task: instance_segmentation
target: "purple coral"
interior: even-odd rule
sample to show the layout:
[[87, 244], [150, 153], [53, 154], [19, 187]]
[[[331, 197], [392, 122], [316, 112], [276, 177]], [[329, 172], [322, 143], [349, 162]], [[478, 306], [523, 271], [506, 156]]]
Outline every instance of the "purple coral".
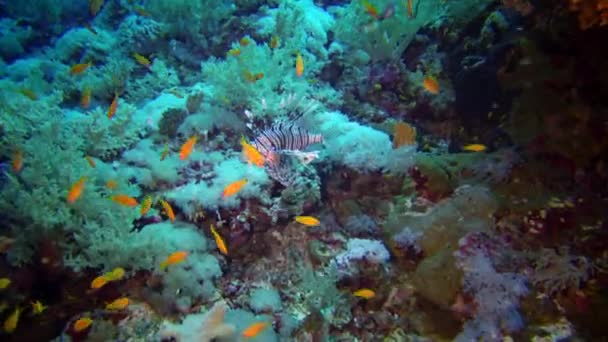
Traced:
[[347, 250], [339, 254], [333, 259], [332, 264], [336, 266], [338, 274], [343, 275], [348, 275], [358, 272], [354, 264], [356, 262], [365, 262], [378, 265], [386, 263], [389, 260], [390, 256], [389, 252], [381, 241], [375, 240], [353, 238], [347, 241]]
[[458, 266], [464, 271], [463, 282], [463, 290], [473, 296], [477, 309], [475, 317], [471, 320], [465, 323], [463, 331], [456, 337], [456, 341], [472, 341], [480, 338], [486, 341], [503, 341], [502, 331], [513, 332], [520, 330], [524, 325], [523, 320], [517, 309], [519, 298], [527, 294], [526, 278], [519, 274], [505, 272], [501, 273], [497, 272], [491, 260], [492, 256], [497, 254], [494, 242], [488, 239], [484, 239], [484, 235], [477, 233], [471, 233], [461, 239], [459, 244], [460, 250], [455, 255]]

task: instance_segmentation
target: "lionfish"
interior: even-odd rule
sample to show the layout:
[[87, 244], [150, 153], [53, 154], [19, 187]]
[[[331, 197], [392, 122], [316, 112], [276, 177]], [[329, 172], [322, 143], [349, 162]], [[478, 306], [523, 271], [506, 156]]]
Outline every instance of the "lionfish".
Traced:
[[318, 151], [313, 151], [309, 152], [303, 151], [310, 145], [323, 142], [323, 137], [319, 134], [312, 134], [298, 125], [297, 122], [303, 115], [310, 112], [317, 107], [312, 104], [303, 109], [297, 111], [294, 117], [287, 120], [276, 122], [268, 128], [262, 130], [251, 144], [264, 156], [266, 169], [270, 177], [286, 186], [292, 185], [295, 180], [293, 158], [294, 157], [302, 163], [307, 164], [318, 158]]

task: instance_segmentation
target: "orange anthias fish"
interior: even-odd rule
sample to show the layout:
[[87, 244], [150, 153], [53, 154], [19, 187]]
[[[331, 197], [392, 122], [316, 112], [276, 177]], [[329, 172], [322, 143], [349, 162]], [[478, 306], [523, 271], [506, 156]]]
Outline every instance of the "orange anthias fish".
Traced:
[[406, 0], [407, 2], [407, 4], [406, 4], [408, 16], [410, 19], [414, 17], [414, 11], [413, 4], [413, 0]]
[[175, 214], [171, 206], [168, 202], [164, 200], [160, 200], [160, 202], [163, 208], [166, 215], [167, 215], [171, 222], [174, 222], [175, 220]]
[[211, 225], [210, 228], [211, 232], [213, 236], [219, 251], [224, 255], [228, 255], [228, 250], [225, 242], [221, 236], [217, 231], [213, 225]]
[[80, 332], [90, 327], [93, 321], [90, 317], [81, 317], [83, 318], [79, 318], [73, 325], [73, 330], [76, 332]]
[[233, 48], [229, 50], [227, 54], [234, 57], [239, 56], [241, 54], [241, 50], [238, 48]]
[[142, 202], [140, 212], [141, 216], [145, 216], [151, 208], [152, 202], [152, 196], [148, 195], [147, 195]]
[[112, 119], [116, 112], [118, 103], [118, 93], [115, 93], [114, 97], [109, 107], [107, 115], [109, 119]]
[[380, 18], [378, 9], [372, 4], [368, 1], [367, 0], [363, 0], [361, 1], [362, 5], [368, 13], [371, 16], [375, 19], [379, 19]]
[[111, 190], [116, 188], [118, 185], [117, 181], [113, 179], [111, 179], [107, 181], [105, 185], [106, 185], [106, 188], [111, 189]]
[[83, 109], [87, 109], [89, 107], [91, 99], [91, 89], [89, 88], [85, 88], [82, 94], [80, 104]]
[[248, 46], [251, 42], [250, 38], [244, 37], [239, 40], [239, 44], [242, 46]]
[[82, 73], [90, 67], [92, 66], [92, 62], [87, 62], [89, 63], [81, 63], [73, 65], [70, 69], [70, 74], [73, 75], [80, 74]]
[[482, 144], [470, 144], [462, 147], [464, 151], [475, 152], [482, 152], [486, 150], [486, 146]]
[[234, 195], [240, 191], [247, 183], [247, 179], [242, 179], [231, 183], [225, 187], [222, 194], [222, 198], [226, 198]]
[[304, 64], [303, 59], [300, 53], [297, 53], [296, 58], [296, 73], [297, 77], [301, 77], [303, 75], [304, 69]]
[[359, 297], [366, 299], [370, 299], [374, 297], [375, 296], [375, 292], [373, 290], [365, 288], [353, 292], [353, 295]]
[[317, 218], [310, 216], [296, 216], [295, 219], [296, 222], [303, 224], [307, 226], [317, 226], [321, 223], [320, 222]]
[[124, 194], [119, 194], [111, 196], [111, 199], [115, 202], [124, 206], [131, 207], [136, 207], [138, 204], [137, 200], [134, 198]]
[[104, 276], [106, 275], [102, 275], [97, 277], [91, 282], [90, 287], [93, 289], [98, 289], [104, 286], [108, 283], [108, 279]]
[[179, 156], [180, 160], [184, 160], [188, 158], [188, 156], [192, 153], [194, 146], [195, 145], [197, 141], [197, 137], [196, 136], [192, 136], [182, 145]]
[[67, 198], [66, 198], [68, 203], [74, 203], [81, 195], [84, 189], [85, 181], [86, 181], [86, 177], [81, 177], [77, 182], [72, 185], [68, 193]]
[[242, 74], [246, 81], [247, 81], [250, 83], [254, 83], [263, 78], [264, 77], [264, 73], [261, 72], [259, 73], [254, 74], [247, 70], [244, 70]]
[[255, 337], [261, 333], [264, 329], [270, 325], [270, 323], [268, 322], [255, 322], [248, 327], [243, 331], [242, 336], [246, 338], [251, 338]]
[[96, 166], [96, 164], [94, 160], [91, 156], [85, 156], [85, 158], [90, 166], [93, 168], [97, 167]]
[[433, 94], [438, 94], [440, 89], [439, 83], [438, 82], [436, 78], [431, 76], [429, 76], [424, 79], [423, 83], [423, 87], [429, 92]]
[[122, 310], [126, 308], [129, 304], [129, 299], [126, 297], [121, 297], [111, 302], [106, 304], [106, 310]]
[[279, 37], [277, 35], [273, 35], [269, 43], [269, 47], [272, 49], [274, 49], [278, 47], [279, 43]]
[[16, 152], [15, 150], [12, 160], [12, 168], [15, 173], [19, 173], [23, 166], [23, 154], [21, 150], [17, 150]]
[[161, 270], [165, 268], [170, 265], [174, 265], [182, 262], [187, 258], [188, 254], [188, 252], [184, 251], [177, 251], [179, 252], [175, 252], [168, 257], [162, 263], [161, 261], [160, 268]]
[[38, 97], [34, 91], [30, 89], [26, 88], [21, 88], [17, 91], [20, 93], [25, 96], [31, 100], [37, 100], [38, 98]]
[[245, 159], [249, 162], [259, 167], [263, 167], [265, 162], [264, 157], [254, 146], [247, 142], [243, 136], [241, 139], [242, 152]]

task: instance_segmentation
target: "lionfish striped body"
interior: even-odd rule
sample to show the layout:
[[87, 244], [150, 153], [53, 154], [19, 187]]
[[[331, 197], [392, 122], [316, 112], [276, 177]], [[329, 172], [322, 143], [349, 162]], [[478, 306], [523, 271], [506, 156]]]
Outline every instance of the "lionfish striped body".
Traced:
[[292, 123], [284, 122], [279, 122], [267, 129], [263, 130], [253, 142], [254, 147], [264, 156], [268, 173], [274, 179], [287, 186], [291, 183], [292, 179], [289, 174], [291, 170], [291, 160], [288, 158], [282, 158], [282, 156], [307, 154], [302, 151], [310, 145], [317, 143], [321, 143], [324, 138], [320, 135], [312, 134], [298, 126]]

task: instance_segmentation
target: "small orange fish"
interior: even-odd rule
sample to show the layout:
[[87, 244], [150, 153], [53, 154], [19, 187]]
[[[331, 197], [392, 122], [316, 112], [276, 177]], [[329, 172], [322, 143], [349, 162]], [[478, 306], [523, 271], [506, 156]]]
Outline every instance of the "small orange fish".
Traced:
[[273, 35], [269, 43], [269, 47], [272, 49], [274, 49], [278, 47], [279, 43], [279, 37], [277, 35]]
[[145, 216], [150, 209], [151, 209], [152, 201], [152, 196], [149, 195], [145, 197], [141, 205], [141, 207], [140, 212], [141, 216]]
[[409, 19], [414, 18], [414, 11], [413, 4], [413, 0], [407, 0], [407, 11]]
[[366, 299], [370, 299], [374, 297], [375, 296], [375, 292], [373, 290], [365, 288], [353, 292], [353, 295], [359, 297]]
[[25, 96], [31, 100], [33, 100], [33, 101], [38, 99], [38, 97], [34, 91], [30, 89], [26, 88], [21, 88], [17, 91], [19, 91], [19, 93]]
[[105, 307], [106, 310], [122, 310], [126, 308], [129, 304], [129, 299], [126, 297], [122, 297], [117, 299], [116, 299], [110, 303], [107, 303]]
[[431, 76], [429, 76], [424, 79], [423, 83], [423, 87], [429, 92], [433, 94], [438, 94], [440, 89], [439, 83], [438, 82], [435, 77]]
[[109, 107], [107, 115], [109, 119], [112, 119], [116, 112], [118, 103], [118, 93], [115, 93], [114, 97]]
[[80, 332], [85, 330], [90, 327], [93, 321], [91, 318], [87, 317], [81, 317], [83, 318], [79, 318], [73, 325], [73, 330], [76, 332]]
[[213, 236], [219, 251], [224, 255], [228, 255], [228, 250], [225, 242], [221, 236], [216, 230], [212, 223], [210, 227], [211, 232]]
[[264, 73], [261, 72], [259, 73], [254, 74], [247, 70], [246, 70], [244, 71], [243, 72], [243, 76], [245, 79], [246, 80], [251, 83], [254, 83], [264, 77]]
[[70, 74], [73, 75], [80, 74], [82, 73], [90, 67], [92, 66], [92, 62], [87, 62], [89, 63], [81, 63], [73, 65], [70, 69]]
[[97, 277], [91, 282], [90, 287], [93, 289], [98, 289], [104, 286], [108, 283], [108, 279], [103, 275]]
[[85, 156], [85, 158], [90, 166], [93, 168], [97, 167], [96, 166], [96, 164], [94, 160], [91, 156]]
[[160, 269], [162, 270], [168, 266], [171, 265], [177, 264], [182, 262], [187, 258], [188, 254], [188, 252], [184, 251], [179, 251], [173, 253], [163, 261], [160, 265]]
[[19, 173], [23, 166], [23, 154], [21, 150], [16, 150], [13, 155], [12, 162], [12, 168], [15, 173]]
[[68, 193], [67, 198], [66, 198], [68, 203], [74, 203], [81, 195], [84, 189], [85, 181], [86, 181], [86, 177], [81, 177], [77, 182], [72, 185]]
[[362, 5], [368, 13], [371, 16], [375, 19], [379, 19], [380, 17], [378, 9], [372, 4], [368, 1], [367, 0], [363, 0], [361, 1]]
[[303, 224], [307, 226], [317, 226], [321, 223], [320, 222], [317, 218], [310, 216], [296, 216], [295, 219], [296, 222]]
[[197, 137], [196, 136], [192, 136], [182, 145], [179, 156], [180, 160], [186, 160], [193, 150], [194, 146], [195, 145], [197, 141]]
[[245, 137], [241, 138], [242, 153], [245, 159], [249, 162], [259, 167], [263, 167], [265, 162], [264, 157], [255, 147], [246, 141]]
[[297, 53], [296, 58], [296, 73], [297, 77], [301, 77], [303, 75], [304, 69], [304, 64], [303, 59], [300, 53]]
[[111, 189], [111, 190], [117, 188], [118, 184], [116, 180], [111, 179], [105, 182], [107, 183], [105, 184], [106, 188]]
[[175, 216], [174, 212], [171, 206], [168, 202], [164, 200], [160, 200], [160, 202], [163, 208], [165, 213], [168, 217], [171, 222], [174, 222], [176, 217]]
[[146, 57], [138, 53], [133, 53], [133, 56], [137, 63], [138, 63], [141, 65], [147, 67], [145, 68], [150, 68], [151, 65], [151, 61]]
[[222, 198], [226, 198], [234, 195], [237, 193], [247, 184], [248, 180], [246, 179], [242, 179], [231, 183], [225, 187], [222, 194]]
[[248, 327], [242, 332], [242, 336], [246, 338], [251, 338], [255, 337], [261, 333], [264, 329], [270, 325], [270, 323], [268, 322], [255, 322]]
[[81, 97], [80, 104], [83, 109], [87, 109], [89, 107], [91, 99], [91, 89], [89, 88], [85, 88], [83, 92]]
[[486, 150], [486, 146], [482, 144], [470, 144], [462, 147], [464, 151], [475, 152], [482, 152]]
[[240, 39], [239, 44], [244, 47], [249, 45], [251, 42], [250, 38], [244, 37]]
[[235, 57], [240, 55], [241, 54], [241, 50], [238, 48], [233, 48], [229, 50], [227, 54], [230, 56], [231, 56]]
[[111, 199], [115, 202], [124, 206], [131, 207], [136, 207], [138, 204], [137, 200], [134, 198], [124, 194], [119, 194], [111, 196]]

